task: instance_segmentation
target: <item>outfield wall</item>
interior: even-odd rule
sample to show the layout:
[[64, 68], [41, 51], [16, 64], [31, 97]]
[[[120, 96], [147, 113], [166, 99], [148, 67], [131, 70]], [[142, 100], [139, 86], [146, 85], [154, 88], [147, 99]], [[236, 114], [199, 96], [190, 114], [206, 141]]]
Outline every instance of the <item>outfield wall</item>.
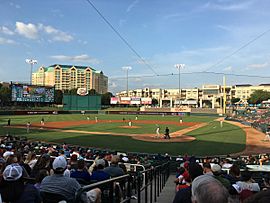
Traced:
[[74, 95], [63, 95], [64, 110], [69, 111], [69, 110], [73, 111], [80, 110], [78, 111], [91, 110], [100, 110], [101, 108], [101, 96], [99, 95], [94, 95], [92, 96], [88, 95], [84, 96]]

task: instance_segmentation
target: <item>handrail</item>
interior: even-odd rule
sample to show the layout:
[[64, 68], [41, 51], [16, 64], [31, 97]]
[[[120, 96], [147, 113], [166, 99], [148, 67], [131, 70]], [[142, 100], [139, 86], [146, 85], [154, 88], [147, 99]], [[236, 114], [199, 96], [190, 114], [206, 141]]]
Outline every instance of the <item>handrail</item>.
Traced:
[[[113, 203], [117, 202], [126, 203], [124, 202], [130, 203], [131, 199], [137, 199], [137, 203], [142, 203], [140, 202], [149, 203], [156, 202], [157, 198], [160, 194], [170, 173], [169, 167], [169, 162], [155, 167], [152, 167], [143, 171], [138, 171], [133, 174], [129, 174], [113, 178], [95, 183], [82, 187], [76, 194], [76, 202], [80, 202], [80, 196], [85, 192], [95, 188], [102, 187], [106, 186], [105, 191], [108, 197], [107, 202]], [[121, 189], [123, 189], [123, 195], [122, 199], [117, 199], [115, 184], [116, 182], [120, 182]], [[138, 197], [134, 197], [135, 194]], [[135, 200], [131, 201], [135, 203]]]

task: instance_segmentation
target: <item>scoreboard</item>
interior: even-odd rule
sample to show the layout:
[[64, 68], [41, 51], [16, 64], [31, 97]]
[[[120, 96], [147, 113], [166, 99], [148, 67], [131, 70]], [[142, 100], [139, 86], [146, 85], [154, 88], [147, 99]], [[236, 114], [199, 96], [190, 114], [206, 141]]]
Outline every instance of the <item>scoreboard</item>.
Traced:
[[12, 97], [11, 95], [11, 100], [17, 102], [38, 102], [53, 103], [54, 101], [54, 97], [55, 91], [54, 87], [37, 86], [33, 85], [13, 84], [11, 86]]

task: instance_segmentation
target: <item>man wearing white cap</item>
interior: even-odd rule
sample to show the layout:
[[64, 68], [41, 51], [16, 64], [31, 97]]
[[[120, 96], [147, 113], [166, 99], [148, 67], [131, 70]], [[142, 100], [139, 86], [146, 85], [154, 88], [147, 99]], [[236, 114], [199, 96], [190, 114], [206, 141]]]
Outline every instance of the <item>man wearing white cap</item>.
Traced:
[[[75, 194], [81, 187], [79, 183], [75, 179], [68, 177], [64, 176], [64, 172], [67, 167], [67, 162], [64, 156], [60, 156], [54, 159], [52, 166], [53, 166], [54, 175], [45, 177], [42, 181], [40, 187], [40, 191], [43, 192], [58, 194], [63, 195], [66, 199], [68, 201], [75, 201]], [[92, 202], [95, 202], [97, 198], [99, 198], [100, 194], [100, 190], [98, 189], [94, 189], [88, 192], [91, 192], [91, 196], [96, 198], [91, 198], [95, 201]], [[87, 202], [86, 197], [84, 192], [81, 199], [85, 202]]]
[[23, 173], [23, 169], [19, 164], [15, 163], [7, 166], [3, 172], [3, 179], [1, 182], [0, 188], [0, 192], [3, 202], [31, 202], [40, 203], [41, 199], [38, 190], [31, 184], [24, 184]]

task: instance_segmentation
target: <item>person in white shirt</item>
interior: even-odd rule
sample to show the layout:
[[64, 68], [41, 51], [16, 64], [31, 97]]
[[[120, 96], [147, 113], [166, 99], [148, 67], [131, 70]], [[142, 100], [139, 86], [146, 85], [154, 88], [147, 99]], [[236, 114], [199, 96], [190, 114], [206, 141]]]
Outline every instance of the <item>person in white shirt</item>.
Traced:
[[157, 126], [156, 131], [156, 138], [160, 138], [160, 128], [161, 127]]

